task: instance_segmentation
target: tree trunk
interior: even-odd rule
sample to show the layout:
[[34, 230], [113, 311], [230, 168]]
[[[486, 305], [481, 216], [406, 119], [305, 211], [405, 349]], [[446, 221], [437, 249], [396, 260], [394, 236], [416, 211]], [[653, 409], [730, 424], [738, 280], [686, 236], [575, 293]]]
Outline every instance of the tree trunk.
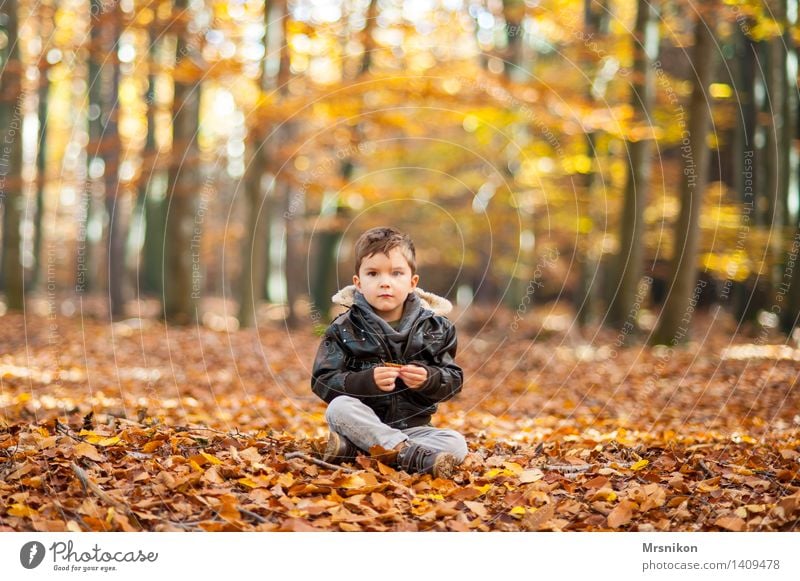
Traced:
[[505, 60], [503, 68], [503, 74], [507, 80], [520, 82], [525, 80], [527, 76], [520, 66], [522, 63], [522, 42], [523, 38], [522, 27], [525, 11], [525, 3], [521, 0], [503, 0], [502, 2], [505, 25], [506, 43]]
[[[245, 174], [243, 180], [248, 211], [248, 231], [242, 251], [242, 268], [238, 317], [240, 326], [244, 328], [252, 326], [256, 322], [257, 306], [265, 291], [268, 272], [269, 230], [271, 216], [267, 211], [267, 199], [270, 188], [264, 188], [264, 174], [268, 159], [266, 138], [269, 130], [252, 126], [247, 143], [247, 154]], [[269, 79], [266, 70], [269, 49], [271, 8], [272, 2], [264, 1], [264, 55], [260, 68], [259, 87], [265, 93], [269, 88]]]
[[[32, 291], [37, 288], [40, 283], [42, 263], [41, 257], [43, 237], [43, 218], [45, 210], [44, 197], [44, 192], [46, 184], [46, 167], [48, 100], [50, 85], [48, 76], [49, 66], [43, 52], [39, 61], [39, 82], [37, 116], [39, 124], [38, 128], [36, 165], [37, 169], [36, 186], [36, 211], [34, 229], [33, 252], [33, 267], [29, 287]], [[41, 6], [40, 11], [40, 35], [41, 39], [50, 38], [53, 32], [53, 15], [50, 7]]]
[[0, 158], [0, 203], [3, 213], [2, 271], [7, 310], [21, 312], [24, 308], [24, 290], [23, 271], [20, 253], [20, 231], [22, 195], [22, 142], [24, 94], [22, 90], [22, 67], [19, 51], [17, 0], [6, 0], [1, 9], [4, 20], [6, 36], [6, 52], [0, 80], [0, 127], [4, 132], [3, 149]]
[[[173, 141], [167, 187], [167, 210], [165, 239], [164, 314], [166, 320], [179, 324], [189, 324], [197, 319], [197, 301], [202, 290], [201, 249], [201, 223], [192, 216], [194, 201], [192, 197], [200, 193], [199, 166], [197, 135], [199, 124], [200, 86], [200, 75], [193, 72], [196, 65], [192, 61], [194, 49], [188, 42], [186, 29], [182, 29], [178, 34], [176, 46], [176, 69], [184, 73], [174, 75], [173, 130]], [[180, 13], [188, 9], [188, 0], [175, 0], [174, 13]]]
[[[739, 170], [733, 173], [736, 178], [736, 190], [739, 194], [742, 211], [740, 234], [748, 232], [750, 228], [755, 226], [755, 204], [756, 180], [759, 176], [757, 160], [764, 153], [756, 151], [758, 124], [757, 92], [756, 87], [760, 81], [757, 71], [756, 59], [757, 55], [757, 45], [737, 26], [736, 70], [738, 74], [737, 83], [737, 101], [741, 108], [742, 123], [737, 125], [738, 129], [736, 137], [737, 147], [733, 148], [736, 156], [732, 163]], [[755, 322], [758, 311], [753, 306], [744, 281], [738, 280], [731, 284], [730, 298], [735, 318], [740, 322], [748, 321]], [[743, 239], [740, 248], [746, 250]]]
[[629, 153], [629, 169], [624, 195], [622, 216], [620, 226], [620, 243], [615, 268], [616, 288], [609, 309], [607, 323], [614, 326], [621, 326], [627, 323], [635, 325], [635, 321], [627, 321], [636, 299], [643, 267], [645, 225], [643, 215], [648, 196], [651, 169], [652, 129], [651, 125], [654, 96], [654, 75], [652, 63], [657, 56], [658, 41], [655, 3], [639, 0], [634, 35], [634, 59], [632, 107], [635, 112], [635, 125], [639, 135], [625, 142]]
[[[784, 207], [786, 182], [783, 165], [784, 149], [788, 152], [789, 144], [784, 142], [784, 133], [785, 66], [783, 38], [779, 36], [768, 41], [767, 50], [768, 58], [764, 68], [766, 78], [765, 83], [767, 93], [765, 109], [770, 120], [766, 125], [766, 146], [764, 150], [764, 162], [767, 205], [763, 224], [768, 230], [768, 248], [765, 249], [767, 272], [761, 274], [767, 284], [768, 296], [772, 297], [782, 277], [781, 271], [784, 237], [783, 230], [786, 211]], [[784, 0], [777, 0], [772, 7], [776, 20], [781, 21], [783, 17], [781, 10]]]
[[[708, 11], [702, 11], [695, 24], [695, 42], [691, 60], [696, 76], [693, 80], [693, 88], [689, 105], [689, 151], [682, 151], [683, 173], [685, 178], [681, 180], [681, 205], [679, 217], [674, 230], [674, 255], [672, 259], [667, 299], [660, 315], [656, 329], [651, 339], [652, 344], [678, 345], [686, 340], [699, 289], [694, 288], [697, 277], [696, 259], [700, 233], [699, 220], [708, 173], [709, 150], [705, 142], [710, 120], [709, 104], [706, 93], [711, 77], [715, 43], [714, 36], [708, 26], [714, 23], [713, 12], [716, 2], [708, 2], [701, 5]], [[702, 14], [712, 17], [704, 19]]]
[[[296, 327], [299, 321], [296, 313], [295, 304], [300, 291], [298, 266], [300, 257], [299, 246], [303, 236], [302, 225], [305, 212], [302, 192], [294, 190], [289, 182], [284, 182], [281, 187], [280, 199], [283, 207], [284, 225], [284, 259], [283, 264], [287, 310], [285, 324], [290, 328]], [[288, 94], [288, 84], [291, 77], [288, 35], [289, 14], [287, 0], [279, 0], [276, 4], [276, 9], [280, 12], [277, 16], [282, 24], [282, 40], [280, 54], [280, 62], [277, 80], [279, 93], [283, 97]], [[292, 142], [295, 132], [294, 121], [285, 121], [275, 137], [275, 149], [279, 148], [283, 145]], [[282, 165], [288, 167], [289, 160], [279, 159]]]
[[[330, 298], [336, 290], [337, 250], [344, 233], [341, 222], [341, 207], [337, 193], [321, 209], [321, 215], [316, 237], [315, 262], [312, 274], [310, 288], [311, 301], [313, 306], [312, 320], [316, 325], [322, 321], [329, 322]], [[362, 32], [364, 50], [355, 80], [366, 75], [369, 71], [375, 44], [373, 33], [378, 17], [378, 0], [370, 0], [367, 10], [365, 27]], [[348, 155], [340, 164], [340, 176], [344, 184], [349, 183], [358, 160], [352, 155]], [[351, 140], [348, 151], [358, 151], [363, 138], [361, 125], [357, 124], [351, 132]]]
[[145, 99], [147, 107], [147, 130], [145, 143], [142, 154], [143, 166], [138, 194], [137, 213], [140, 212], [144, 223], [144, 236], [139, 284], [142, 291], [160, 295], [163, 289], [163, 282], [161, 276], [163, 265], [163, 248], [165, 224], [164, 183], [167, 178], [162, 170], [156, 168], [157, 147], [156, 138], [156, 97], [155, 90], [157, 79], [157, 66], [161, 45], [155, 31], [150, 30], [148, 87]]
[[107, 243], [107, 281], [109, 309], [111, 319], [124, 315], [125, 251], [125, 243], [127, 239], [127, 218], [119, 186], [119, 172], [121, 157], [121, 147], [118, 129], [118, 99], [120, 79], [120, 66], [116, 57], [121, 28], [119, 4], [115, 4], [108, 13], [109, 22], [103, 33], [107, 67], [104, 76], [102, 101], [103, 117], [103, 135], [102, 139], [105, 168], [104, 176], [105, 204], [108, 218]]
[[[587, 226], [579, 228], [579, 246], [577, 254], [579, 273], [578, 286], [575, 299], [576, 317], [579, 326], [583, 328], [595, 321], [597, 312], [597, 295], [600, 285], [598, 279], [601, 252], [598, 248], [594, 228], [602, 219], [594, 199], [596, 179], [597, 151], [600, 132], [591, 130], [586, 133], [587, 156], [590, 161], [590, 169], [586, 172], [583, 185], [586, 199], [586, 219], [578, 222]], [[603, 0], [599, 3], [594, 0], [584, 0], [585, 27], [587, 38], [593, 38], [606, 35], [608, 31], [609, 13], [607, 0]], [[586, 60], [584, 70], [589, 71], [589, 85], [586, 91], [588, 100], [593, 103], [604, 97], [606, 80], [601, 78], [602, 72], [601, 63], [593, 56]]]
[[[793, 215], [790, 211], [789, 197], [794, 193], [797, 205], [800, 210], [800, 190], [797, 172], [798, 168], [797, 151], [793, 144], [800, 133], [797, 128], [799, 122], [797, 84], [792, 76], [788, 66], [788, 56], [783, 52], [784, 64], [784, 79], [786, 83], [786, 97], [784, 101], [784, 142], [786, 146], [783, 156], [786, 185], [786, 200], [784, 205], [786, 209], [785, 224], [795, 234], [787, 246], [787, 253], [784, 258], [781, 286], [788, 296], [784, 299], [780, 319], [780, 328], [787, 336], [791, 336], [800, 316], [800, 211]], [[797, 13], [786, 25], [783, 39], [788, 50], [797, 56], [797, 47], [792, 36], [790, 27], [797, 25]], [[784, 0], [784, 14], [791, 15]]]
[[376, 45], [373, 34], [374, 27], [378, 16], [378, 4], [377, 0], [370, 0], [367, 10], [365, 27], [362, 33], [363, 37], [363, 43], [364, 50], [358, 76], [361, 76], [368, 73], [373, 59], [373, 53], [376, 49]]

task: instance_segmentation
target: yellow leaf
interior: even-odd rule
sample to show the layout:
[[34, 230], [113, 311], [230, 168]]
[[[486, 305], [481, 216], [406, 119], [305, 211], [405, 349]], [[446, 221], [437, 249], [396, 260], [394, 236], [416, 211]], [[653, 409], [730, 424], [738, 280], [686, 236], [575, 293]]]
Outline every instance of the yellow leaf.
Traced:
[[95, 447], [89, 443], [85, 442], [81, 442], [75, 446], [74, 451], [77, 457], [86, 457], [92, 460], [99, 462], [105, 459], [100, 455]]
[[196, 462], [194, 460], [190, 460], [189, 463], [192, 469], [198, 472], [204, 473], [204, 469]]
[[649, 464], [649, 460], [643, 459], [635, 463], [630, 467], [630, 469], [636, 471], [640, 470]]
[[523, 468], [518, 463], [512, 462], [503, 462], [503, 466], [510, 471], [515, 475], [519, 475], [523, 472]]
[[493, 468], [487, 472], [484, 476], [484, 478], [493, 479], [499, 476], [514, 476], [514, 473], [507, 469]]
[[295, 480], [291, 473], [286, 472], [280, 475], [277, 481], [281, 486], [285, 488], [289, 488], [293, 484]]
[[607, 488], [601, 488], [592, 496], [593, 500], [603, 500], [611, 502], [617, 499], [617, 495], [615, 491], [611, 489]]
[[250, 488], [258, 488], [259, 484], [253, 481], [252, 479], [245, 477], [246, 478], [241, 478], [237, 480], [238, 483]]
[[201, 455], [207, 460], [211, 463], [214, 464], [219, 465], [224, 463], [215, 456], [201, 451]]
[[367, 484], [365, 480], [361, 476], [357, 474], [352, 474], [345, 478], [339, 485], [341, 487], [347, 489], [355, 489], [365, 487]]
[[493, 485], [491, 483], [481, 486], [475, 486], [474, 488], [480, 492], [481, 494], [485, 494], [487, 492], [491, 489]]
[[97, 445], [105, 447], [106, 446], [112, 446], [117, 444], [121, 442], [121, 438], [117, 436], [106, 438], [100, 440], [100, 441], [96, 442]]
[[521, 516], [525, 514], [526, 512], [526, 508], [522, 506], [514, 506], [509, 512], [510, 515], [515, 516]]
[[24, 504], [12, 504], [8, 511], [8, 515], [18, 517], [29, 517], [39, 514], [36, 510], [31, 508]]

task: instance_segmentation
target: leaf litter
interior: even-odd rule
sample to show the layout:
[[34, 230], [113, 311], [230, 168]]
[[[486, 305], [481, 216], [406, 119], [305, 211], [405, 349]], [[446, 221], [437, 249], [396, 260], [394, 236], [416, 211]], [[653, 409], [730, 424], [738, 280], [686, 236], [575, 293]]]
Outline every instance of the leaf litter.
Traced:
[[381, 456], [361, 456], [354, 464], [326, 465], [316, 459], [325, 442], [324, 405], [310, 392], [307, 375], [319, 338], [306, 330], [287, 333], [279, 327], [224, 333], [203, 328], [181, 329], [150, 322], [122, 335], [95, 320], [58, 319], [56, 344], [47, 320], [6, 316], [0, 339], [0, 531], [424, 531], [753, 531], [796, 530], [800, 521], [800, 425], [796, 362], [784, 358], [728, 359], [719, 356], [731, 347], [728, 334], [709, 335], [701, 348], [665, 352], [649, 348], [595, 349], [594, 359], [559, 336], [506, 342], [501, 333], [461, 334], [459, 358], [467, 377], [462, 395], [440, 406], [435, 425], [455, 429], [466, 435], [471, 452], [450, 481], [406, 473], [381, 462]]

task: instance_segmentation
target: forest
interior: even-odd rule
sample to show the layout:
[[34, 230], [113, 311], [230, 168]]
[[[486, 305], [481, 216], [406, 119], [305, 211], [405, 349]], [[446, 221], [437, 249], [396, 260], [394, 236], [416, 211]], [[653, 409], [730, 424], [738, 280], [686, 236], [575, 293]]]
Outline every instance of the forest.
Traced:
[[[0, 531], [334, 530], [339, 531], [493, 530], [794, 531], [800, 522], [800, 278], [800, 120], [798, 3], [781, 0], [2, 0], [0, 10]], [[405, 473], [370, 456], [336, 467], [317, 460], [327, 438], [323, 403], [310, 390], [311, 367], [324, 330], [339, 312], [330, 297], [353, 280], [353, 245], [361, 232], [384, 224], [409, 233], [417, 247], [421, 287], [451, 300], [465, 380], [462, 394], [440, 406], [434, 422], [465, 434], [470, 452], [452, 480]]]

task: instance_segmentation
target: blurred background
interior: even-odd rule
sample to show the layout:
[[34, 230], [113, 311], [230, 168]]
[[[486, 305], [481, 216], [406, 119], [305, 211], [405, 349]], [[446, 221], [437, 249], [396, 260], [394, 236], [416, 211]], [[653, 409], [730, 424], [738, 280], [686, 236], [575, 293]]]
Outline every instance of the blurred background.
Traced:
[[561, 329], [615, 328], [620, 344], [637, 335], [659, 345], [685, 342], [694, 313], [708, 308], [750, 333], [792, 333], [800, 310], [798, 147], [798, 2], [734, 0], [679, 1], [587, 0], [281, 0], [275, 1], [3, 0], [0, 18], [0, 199], [2, 215], [2, 313], [108, 318], [161, 317], [172, 324], [199, 322], [231, 330], [270, 320], [316, 328], [330, 320], [330, 296], [353, 277], [352, 243], [368, 227], [390, 224], [408, 232], [417, 243], [422, 287], [449, 297], [476, 329], [496, 315], [516, 325], [539, 305], [555, 306]]

